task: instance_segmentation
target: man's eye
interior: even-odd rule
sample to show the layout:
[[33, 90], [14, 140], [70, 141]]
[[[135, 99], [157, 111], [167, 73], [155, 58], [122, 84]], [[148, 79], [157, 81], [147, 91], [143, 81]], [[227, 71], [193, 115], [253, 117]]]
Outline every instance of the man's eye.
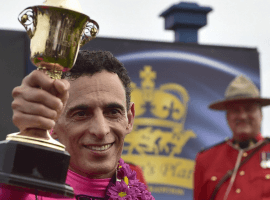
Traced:
[[110, 109], [108, 112], [108, 114], [113, 115], [121, 114], [121, 111], [117, 109]]
[[81, 117], [86, 115], [86, 112], [84, 111], [78, 111], [80, 112], [76, 112], [74, 115], [74, 116], [78, 116]]

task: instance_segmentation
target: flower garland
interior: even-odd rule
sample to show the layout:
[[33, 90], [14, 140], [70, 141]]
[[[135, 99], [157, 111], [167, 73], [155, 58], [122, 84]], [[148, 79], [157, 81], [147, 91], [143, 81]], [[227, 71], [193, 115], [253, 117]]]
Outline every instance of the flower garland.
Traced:
[[152, 197], [151, 192], [147, 191], [146, 186], [142, 183], [136, 178], [136, 172], [130, 169], [129, 165], [125, 163], [124, 162], [122, 158], [120, 158], [117, 170], [117, 180], [115, 185], [111, 186], [108, 190], [108, 196], [110, 196], [109, 200], [155, 200], [153, 196]]

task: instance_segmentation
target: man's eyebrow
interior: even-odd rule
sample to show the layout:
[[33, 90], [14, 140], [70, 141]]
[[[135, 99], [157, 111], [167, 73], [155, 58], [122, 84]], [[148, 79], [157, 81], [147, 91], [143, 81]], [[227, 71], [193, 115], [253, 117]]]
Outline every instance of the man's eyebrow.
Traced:
[[125, 107], [122, 105], [118, 103], [110, 103], [108, 104], [104, 107], [109, 108], [119, 108], [121, 111], [125, 111]]
[[[74, 111], [81, 110], [88, 110], [89, 108], [89, 106], [85, 104], [79, 104], [81, 105], [77, 105], [68, 109], [67, 114], [68, 115], [74, 112]], [[118, 103], [110, 103], [106, 105], [105, 108], [109, 108], [107, 109], [114, 108], [118, 108], [122, 111], [125, 111], [125, 107], [122, 105]]]
[[79, 104], [81, 105], [77, 105], [68, 109], [67, 114], [68, 115], [77, 110], [85, 110], [89, 109], [89, 106], [84, 104]]

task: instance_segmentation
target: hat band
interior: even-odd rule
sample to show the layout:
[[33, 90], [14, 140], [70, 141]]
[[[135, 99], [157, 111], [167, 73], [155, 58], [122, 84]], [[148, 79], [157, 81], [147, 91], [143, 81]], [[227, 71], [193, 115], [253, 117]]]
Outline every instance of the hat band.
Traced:
[[255, 95], [257, 96], [250, 94], [238, 94], [233, 96], [227, 97], [226, 96], [226, 100], [238, 99], [245, 98], [256, 98], [260, 96]]

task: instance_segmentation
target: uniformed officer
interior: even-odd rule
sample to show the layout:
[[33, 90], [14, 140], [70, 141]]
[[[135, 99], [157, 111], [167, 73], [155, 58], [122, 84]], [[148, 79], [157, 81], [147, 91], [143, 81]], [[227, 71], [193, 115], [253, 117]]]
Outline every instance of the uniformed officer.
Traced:
[[270, 99], [260, 97], [259, 91], [252, 81], [242, 75], [235, 78], [228, 86], [225, 93], [225, 99], [210, 104], [209, 109], [226, 111], [227, 121], [233, 134], [232, 138], [206, 150], [202, 151], [197, 154], [194, 176], [194, 200], [238, 200], [242, 199], [249, 200], [270, 200], [270, 146], [269, 139], [263, 138], [260, 132], [262, 117], [261, 107], [266, 106], [270, 104]]

